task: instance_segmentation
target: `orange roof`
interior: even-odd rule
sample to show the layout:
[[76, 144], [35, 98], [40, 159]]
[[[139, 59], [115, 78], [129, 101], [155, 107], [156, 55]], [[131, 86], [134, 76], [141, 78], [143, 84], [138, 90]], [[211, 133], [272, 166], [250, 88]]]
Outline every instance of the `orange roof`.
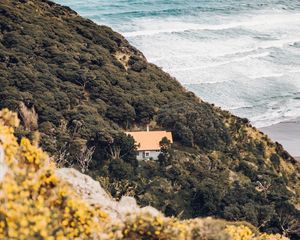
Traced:
[[168, 141], [169, 139], [171, 143], [173, 143], [172, 134], [171, 132], [161, 131], [140, 131], [138, 132], [126, 132], [126, 134], [131, 135], [139, 146], [137, 150], [139, 151], [156, 150], [160, 150], [160, 147], [159, 142], [163, 139], [161, 138], [167, 137]]

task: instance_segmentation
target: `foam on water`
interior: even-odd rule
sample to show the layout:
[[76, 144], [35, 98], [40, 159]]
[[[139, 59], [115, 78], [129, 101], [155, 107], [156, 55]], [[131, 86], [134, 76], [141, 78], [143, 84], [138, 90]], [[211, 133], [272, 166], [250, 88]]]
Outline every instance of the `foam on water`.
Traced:
[[239, 16], [245, 20], [233, 21], [229, 21], [225, 18], [221, 19], [223, 21], [228, 21], [228, 23], [222, 24], [200, 24], [188, 22], [178, 22], [176, 18], [162, 19], [150, 19], [138, 20], [136, 24], [136, 28], [144, 30], [131, 31], [129, 32], [123, 32], [124, 36], [126, 37], [149, 36], [158, 34], [169, 33], [177, 33], [189, 31], [217, 30], [223, 30], [235, 28], [250, 28], [264, 30], [268, 29], [268, 27], [276, 25], [278, 26], [287, 24], [294, 23], [299, 20], [300, 14], [298, 13], [293, 13], [287, 14], [283, 17], [281, 13], [279, 18], [278, 14], [267, 14], [267, 13], [260, 16]]
[[300, 117], [300, 0], [220, 0], [216, 1], [200, 0], [175, 0], [171, 1], [163, 0], [117, 0], [113, 1], [105, 0], [57, 0], [57, 2], [68, 5], [84, 15], [101, 24], [109, 25], [126, 36], [129, 41], [144, 53], [148, 60], [160, 66], [166, 71], [173, 75], [188, 88], [207, 101], [214, 103], [242, 117], [247, 117], [258, 127], [266, 126], [283, 121], [288, 121]]

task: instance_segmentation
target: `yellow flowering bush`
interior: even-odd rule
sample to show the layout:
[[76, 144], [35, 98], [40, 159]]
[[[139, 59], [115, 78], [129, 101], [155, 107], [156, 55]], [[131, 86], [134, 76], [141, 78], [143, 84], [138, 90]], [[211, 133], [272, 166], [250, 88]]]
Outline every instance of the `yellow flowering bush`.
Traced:
[[68, 185], [59, 180], [54, 173], [55, 167], [44, 152], [36, 146], [31, 144], [28, 139], [23, 138], [19, 145], [14, 135], [14, 127], [18, 126], [19, 122], [17, 115], [6, 109], [0, 112], [0, 147], [4, 153], [4, 162], [1, 164], [7, 164], [7, 171], [0, 185], [0, 239], [69, 239], [102, 239], [106, 237], [104, 229], [107, 225], [108, 217], [105, 213], [98, 209], [90, 206], [80, 199]]
[[228, 225], [225, 230], [230, 236], [232, 240], [287, 240], [289, 239], [278, 234], [274, 235], [275, 234], [269, 234], [263, 233], [265, 234], [260, 234], [257, 236], [253, 233], [249, 227], [242, 225], [238, 226], [234, 225]]
[[241, 225], [242, 226], [235, 226], [231, 225], [226, 227], [226, 230], [228, 233], [232, 238], [232, 240], [250, 240], [254, 239], [254, 235], [250, 229], [249, 227]]
[[165, 240], [172, 239], [176, 240], [187, 239], [188, 229], [187, 225], [186, 225], [174, 218], [166, 218], [162, 216], [153, 216], [149, 214], [145, 213], [138, 215], [130, 216], [125, 220], [122, 233], [123, 234], [122, 239], [130, 239]]
[[283, 240], [288, 239], [278, 235], [254, 234], [249, 227], [242, 225], [228, 225], [226, 221], [210, 219], [197, 219], [185, 221], [181, 221], [175, 218], [167, 218], [161, 214], [154, 216], [149, 213], [133, 213], [121, 221], [115, 222], [106, 213], [102, 211], [100, 206], [91, 206], [84, 201], [75, 193], [73, 188], [55, 175], [55, 165], [46, 154], [36, 144], [32, 144], [28, 139], [24, 138], [18, 142], [14, 135], [14, 128], [20, 124], [16, 114], [5, 109], [0, 112], [0, 169], [1, 173], [0, 186], [0, 239], [31, 240], [35, 239], [56, 240], [80, 239], [119, 240], [139, 239], [152, 240], [203, 240], [207, 239], [216, 240]]

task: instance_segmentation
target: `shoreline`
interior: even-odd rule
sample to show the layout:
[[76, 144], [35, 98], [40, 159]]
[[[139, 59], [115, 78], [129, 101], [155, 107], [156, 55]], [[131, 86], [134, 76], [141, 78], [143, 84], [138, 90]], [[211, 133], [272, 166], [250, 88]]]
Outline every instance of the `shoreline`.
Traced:
[[285, 149], [288, 152], [298, 161], [300, 161], [300, 119], [297, 119], [293, 121], [283, 122], [266, 127], [259, 128], [259, 130], [266, 134], [271, 139], [280, 143]]

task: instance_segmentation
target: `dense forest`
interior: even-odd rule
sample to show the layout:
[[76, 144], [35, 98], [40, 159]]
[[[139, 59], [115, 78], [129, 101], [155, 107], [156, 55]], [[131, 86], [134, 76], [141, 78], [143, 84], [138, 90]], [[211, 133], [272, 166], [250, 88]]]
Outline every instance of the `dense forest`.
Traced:
[[[142, 53], [128, 43], [124, 37], [105, 26], [100, 26], [87, 19], [80, 17], [76, 12], [46, 0], [0, 0], [0, 108], [6, 107], [19, 113], [23, 125], [15, 131], [19, 137], [24, 136], [34, 139], [38, 129], [40, 136], [40, 145], [56, 160], [58, 165], [81, 168], [96, 179], [117, 198], [125, 194], [134, 196], [141, 205], [151, 205], [161, 210], [166, 214], [186, 218], [201, 216], [215, 216], [230, 220], [247, 220], [264, 232], [283, 232], [297, 240], [300, 236], [300, 165], [283, 148], [279, 143], [274, 143], [265, 135], [257, 130], [245, 119], [238, 118], [230, 113], [203, 101], [182, 87], [179, 82], [156, 66], [148, 62]], [[135, 144], [132, 138], [123, 133], [129, 130], [140, 130], [145, 128], [148, 123], [152, 129], [162, 129], [173, 131], [174, 143], [158, 161], [137, 162], [135, 155]], [[82, 166], [82, 159], [91, 156], [91, 163], [87, 166]], [[111, 154], [111, 149], [120, 149], [121, 153], [116, 156]]]

